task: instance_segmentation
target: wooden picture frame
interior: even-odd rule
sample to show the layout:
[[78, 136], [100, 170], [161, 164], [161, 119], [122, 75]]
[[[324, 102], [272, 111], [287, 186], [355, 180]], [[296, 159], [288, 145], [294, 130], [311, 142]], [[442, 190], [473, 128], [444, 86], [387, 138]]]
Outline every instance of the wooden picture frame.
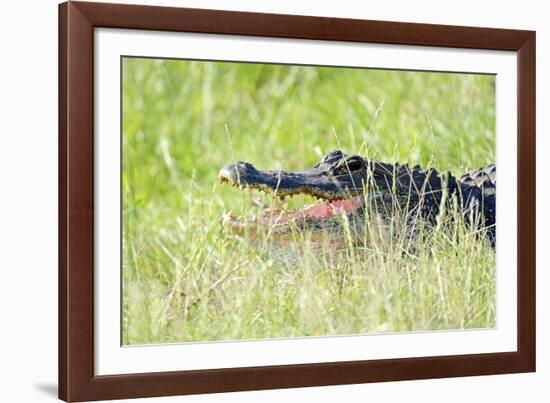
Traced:
[[[68, 401], [111, 399], [269, 389], [511, 373], [535, 372], [535, 32], [527, 31], [404, 23], [192, 9], [78, 2], [70, 2], [59, 5], [59, 398]], [[517, 332], [518, 350], [514, 352], [290, 365], [100, 376], [94, 375], [94, 78], [94, 29], [99, 27], [220, 34], [385, 44], [514, 51], [518, 60], [518, 124], [517, 131], [518, 153], [518, 202]]]

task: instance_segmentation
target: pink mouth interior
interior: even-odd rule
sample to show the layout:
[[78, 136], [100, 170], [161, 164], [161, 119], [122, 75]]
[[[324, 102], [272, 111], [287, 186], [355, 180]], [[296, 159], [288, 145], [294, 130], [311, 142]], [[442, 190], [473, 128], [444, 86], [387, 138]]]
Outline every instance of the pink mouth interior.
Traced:
[[307, 206], [303, 208], [286, 213], [281, 210], [269, 210], [264, 212], [263, 220], [272, 222], [274, 224], [283, 224], [298, 218], [310, 217], [318, 219], [322, 219], [351, 213], [356, 209], [363, 206], [363, 196], [357, 196], [351, 199], [330, 201], [326, 200], [321, 200], [313, 204]]

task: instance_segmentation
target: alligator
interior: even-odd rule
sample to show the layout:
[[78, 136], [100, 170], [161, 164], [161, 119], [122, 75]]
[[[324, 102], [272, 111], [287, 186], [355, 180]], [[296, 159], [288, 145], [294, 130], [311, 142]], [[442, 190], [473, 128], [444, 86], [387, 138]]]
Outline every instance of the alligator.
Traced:
[[313, 196], [318, 201], [291, 211], [275, 208], [265, 208], [260, 216], [250, 219], [240, 219], [233, 214], [225, 215], [223, 222], [225, 227], [236, 233], [253, 235], [266, 228], [271, 236], [283, 238], [298, 230], [308, 230], [310, 234], [337, 239], [345, 235], [346, 226], [356, 238], [363, 234], [365, 215], [374, 213], [387, 221], [398, 215], [405, 218], [408, 228], [415, 228], [419, 222], [426, 223], [429, 228], [438, 224], [438, 216], [452, 208], [458, 209], [465, 224], [477, 234], [485, 234], [494, 249], [496, 241], [496, 168], [494, 164], [463, 175], [458, 179], [449, 172], [443, 174], [432, 168], [424, 170], [418, 165], [411, 167], [407, 164], [388, 164], [338, 150], [329, 153], [312, 167], [298, 172], [288, 172], [281, 170], [263, 171], [244, 161], [226, 165], [219, 171], [219, 178], [222, 184], [229, 183], [236, 187], [254, 189], [270, 193], [281, 198], [301, 194]]

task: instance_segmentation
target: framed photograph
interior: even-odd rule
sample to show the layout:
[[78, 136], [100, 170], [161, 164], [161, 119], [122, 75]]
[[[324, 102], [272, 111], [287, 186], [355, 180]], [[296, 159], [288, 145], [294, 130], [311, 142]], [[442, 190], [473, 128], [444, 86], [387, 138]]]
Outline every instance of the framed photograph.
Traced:
[[535, 371], [535, 32], [527, 31], [68, 1], [59, 7], [59, 395], [66, 402], [527, 372]]

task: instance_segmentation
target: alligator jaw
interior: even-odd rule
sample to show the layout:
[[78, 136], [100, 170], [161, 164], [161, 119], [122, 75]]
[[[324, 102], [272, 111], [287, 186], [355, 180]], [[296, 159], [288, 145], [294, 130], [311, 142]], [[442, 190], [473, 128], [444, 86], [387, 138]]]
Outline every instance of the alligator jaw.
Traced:
[[230, 183], [234, 186], [260, 190], [268, 193], [272, 193], [281, 198], [294, 195], [303, 194], [326, 200], [338, 200], [347, 199], [363, 194], [363, 183], [364, 179], [362, 176], [342, 175], [343, 179], [325, 174], [321, 169], [315, 167], [307, 170], [297, 172], [275, 171], [259, 171], [249, 163], [240, 162], [224, 166], [219, 173], [220, 183]]
[[306, 229], [316, 229], [315, 234], [315, 239], [328, 235], [326, 230], [334, 229], [338, 218], [344, 215], [349, 216], [360, 210], [364, 205], [364, 201], [363, 196], [356, 196], [348, 200], [318, 200], [317, 202], [292, 210], [286, 210], [275, 208], [264, 208], [261, 213], [255, 216], [247, 218], [240, 218], [230, 212], [225, 214], [222, 219], [222, 223], [224, 227], [234, 234], [241, 235], [246, 235], [254, 238], [261, 233], [268, 233], [273, 237], [280, 240], [291, 236], [293, 229], [305, 230]]
[[[319, 201], [294, 210], [269, 209], [265, 207], [259, 216], [247, 219], [241, 219], [230, 213], [223, 216], [223, 225], [233, 233], [242, 235], [247, 234], [253, 237], [260, 231], [268, 232], [273, 236], [280, 238], [290, 234], [293, 227], [304, 228], [329, 228], [338, 216], [353, 214], [356, 210], [362, 208], [364, 204], [362, 185], [355, 186], [353, 177], [349, 175], [344, 175], [344, 181], [338, 181], [337, 177], [326, 175], [321, 168], [315, 167], [299, 172], [271, 171], [259, 171], [249, 163], [239, 162], [224, 166], [219, 173], [219, 179], [222, 184], [229, 183], [235, 187], [255, 189], [274, 194], [283, 199], [287, 196], [297, 195], [301, 194], [316, 197]], [[361, 178], [356, 178], [358, 183]]]

